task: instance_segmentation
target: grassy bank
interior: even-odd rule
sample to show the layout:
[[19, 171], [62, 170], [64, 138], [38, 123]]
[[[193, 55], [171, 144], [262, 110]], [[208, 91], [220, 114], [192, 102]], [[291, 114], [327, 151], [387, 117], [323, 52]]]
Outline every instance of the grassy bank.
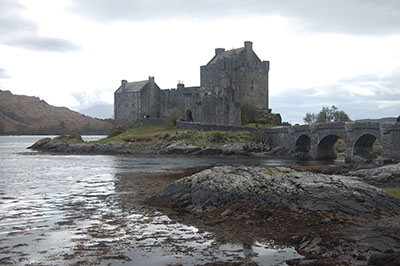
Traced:
[[175, 128], [169, 128], [165, 126], [153, 126], [143, 125], [128, 130], [119, 135], [100, 140], [98, 143], [107, 143], [113, 141], [124, 142], [145, 145], [162, 145], [168, 143], [179, 142], [183, 142], [194, 145], [201, 146], [217, 146], [232, 143], [247, 143], [260, 141], [263, 137], [254, 132], [243, 131], [239, 132], [225, 131], [208, 131], [186, 130], [182, 130]]

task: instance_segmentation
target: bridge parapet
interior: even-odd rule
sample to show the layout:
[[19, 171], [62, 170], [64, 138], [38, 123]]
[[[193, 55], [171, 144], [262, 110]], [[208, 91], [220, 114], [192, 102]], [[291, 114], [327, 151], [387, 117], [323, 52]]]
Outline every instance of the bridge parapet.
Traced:
[[293, 133], [296, 134], [305, 133], [309, 133], [311, 132], [311, 128], [310, 125], [300, 125], [302, 126], [297, 126], [291, 127]]
[[340, 129], [344, 129], [346, 123], [344, 122], [335, 122], [331, 123], [319, 123], [313, 124], [311, 125], [312, 131], [325, 130]]
[[380, 123], [378, 122], [346, 122], [346, 127], [350, 127], [350, 126], [354, 128], [355, 129], [379, 129], [380, 127]]

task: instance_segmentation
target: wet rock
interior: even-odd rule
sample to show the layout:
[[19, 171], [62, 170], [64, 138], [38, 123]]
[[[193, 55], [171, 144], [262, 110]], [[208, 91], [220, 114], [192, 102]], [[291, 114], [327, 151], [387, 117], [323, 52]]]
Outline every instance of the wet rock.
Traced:
[[[400, 210], [400, 200], [388, 198], [383, 190], [365, 183], [355, 177], [348, 177], [336, 175], [328, 175], [294, 171], [288, 168], [234, 167], [223, 166], [212, 168], [174, 182], [156, 196], [170, 202], [171, 206], [179, 208], [190, 208], [197, 211], [208, 211], [216, 208], [225, 203], [243, 199], [248, 199], [267, 204], [275, 204], [296, 209], [304, 209], [312, 211], [339, 212], [351, 215], [368, 215], [378, 208], [382, 213], [386, 210]], [[343, 215], [344, 219], [352, 219]]]
[[400, 163], [396, 164], [388, 165], [376, 168], [368, 169], [362, 169], [354, 171], [350, 171], [347, 175], [357, 176], [361, 178], [365, 182], [372, 185], [379, 187], [400, 187]]
[[118, 154], [125, 153], [127, 149], [131, 148], [130, 144], [115, 141], [104, 144], [92, 143], [84, 143], [80, 135], [72, 134], [67, 134], [60, 136], [53, 139], [47, 138], [41, 139], [31, 146], [27, 148], [30, 149], [48, 152], [65, 153], [80, 153], [103, 154]]
[[[395, 255], [400, 250], [399, 227], [398, 218], [400, 214], [400, 200], [388, 197], [384, 190], [368, 184], [357, 177], [320, 174], [308, 172], [298, 172], [286, 167], [269, 168], [257, 167], [240, 167], [218, 166], [194, 174], [178, 180], [161, 190], [151, 201], [156, 205], [161, 202], [164, 207], [171, 207], [176, 211], [214, 218], [220, 224], [229, 223], [258, 226], [273, 239], [285, 239], [296, 247], [297, 251], [306, 256], [304, 259], [288, 261], [288, 265], [366, 265], [368, 259], [371, 265], [385, 265], [389, 257], [395, 262], [394, 255], [385, 251], [392, 249]], [[377, 253], [371, 257], [371, 250]]]
[[207, 155], [211, 156], [220, 155], [222, 152], [222, 150], [218, 148], [206, 147], [203, 148], [197, 151], [192, 152], [191, 155]]
[[244, 150], [245, 143], [236, 143], [234, 144], [227, 144], [223, 145], [221, 151], [222, 149], [222, 154], [227, 155], [242, 155], [246, 153]]
[[35, 142], [34, 144], [27, 148], [30, 149], [34, 149], [34, 150], [38, 149], [42, 149], [42, 147], [51, 142], [51, 138], [47, 137], [42, 139], [41, 139]]
[[80, 143], [84, 142], [81, 136], [77, 134], [63, 134], [63, 135], [56, 137], [52, 139], [48, 138], [44, 138], [38, 141], [28, 148], [29, 149], [37, 150], [42, 151], [61, 152], [65, 152], [69, 150], [67, 149], [70, 144]]
[[400, 265], [400, 252], [395, 252], [391, 251], [393, 252], [386, 252], [382, 254], [382, 253], [377, 254], [373, 254], [368, 260], [368, 264], [366, 265], [383, 266], [395, 266]]
[[286, 148], [281, 146], [276, 146], [278, 147], [275, 147], [266, 152], [265, 151], [265, 155], [274, 156], [287, 156], [291, 155], [291, 151], [290, 150]]
[[190, 154], [200, 150], [201, 148], [197, 146], [191, 145], [184, 142], [179, 142], [171, 144], [164, 148], [165, 151], [170, 154]]

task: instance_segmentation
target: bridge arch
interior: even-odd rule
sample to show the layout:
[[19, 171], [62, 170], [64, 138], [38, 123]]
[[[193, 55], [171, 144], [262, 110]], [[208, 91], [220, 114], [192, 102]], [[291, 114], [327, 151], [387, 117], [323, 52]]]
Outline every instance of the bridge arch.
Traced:
[[374, 159], [375, 155], [374, 151], [373, 146], [376, 140], [380, 140], [378, 137], [373, 134], [367, 133], [368, 134], [361, 135], [355, 142], [353, 146], [353, 156], [359, 156], [364, 159], [368, 161], [372, 161]]
[[309, 151], [310, 153], [311, 147], [311, 138], [307, 135], [303, 134], [298, 137], [295, 144], [295, 157], [301, 159], [308, 159], [310, 156]]
[[337, 158], [337, 157], [335, 149], [335, 144], [341, 137], [335, 134], [329, 134], [325, 136], [324, 136], [319, 142], [316, 148], [316, 157], [317, 159], [326, 160], [332, 160]]

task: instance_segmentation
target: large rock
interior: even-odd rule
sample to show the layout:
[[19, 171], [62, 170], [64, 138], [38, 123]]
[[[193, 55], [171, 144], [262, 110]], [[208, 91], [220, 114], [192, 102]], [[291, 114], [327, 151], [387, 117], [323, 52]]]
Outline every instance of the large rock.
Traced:
[[184, 142], [180, 142], [176, 143], [170, 144], [164, 148], [165, 151], [170, 154], [190, 154], [199, 151], [201, 148], [197, 146], [191, 145]]
[[47, 137], [42, 139], [41, 139], [37, 141], [32, 145], [29, 147], [27, 148], [30, 149], [39, 150], [41, 149], [47, 144], [51, 142], [51, 138]]
[[84, 142], [81, 136], [77, 134], [64, 134], [59, 136], [52, 139], [51, 139], [47, 137], [39, 140], [31, 146], [27, 148], [29, 149], [37, 150], [41, 151], [60, 152], [67, 152], [68, 150], [69, 145], [74, 144], [79, 144]]
[[396, 164], [388, 165], [376, 168], [368, 169], [362, 169], [354, 171], [349, 172], [348, 175], [356, 176], [360, 177], [363, 181], [376, 186], [381, 187], [400, 187], [400, 163]]
[[365, 214], [378, 210], [382, 212], [396, 210], [400, 210], [400, 201], [387, 196], [384, 190], [364, 183], [359, 178], [334, 175], [317, 174], [308, 172], [296, 172], [287, 168], [236, 167], [223, 166], [212, 168], [179, 180], [171, 184], [156, 196], [176, 208], [186, 208], [198, 211], [207, 211], [217, 208], [223, 204], [242, 199], [248, 199], [260, 202], [282, 206], [295, 210], [302, 209], [313, 211], [341, 212], [354, 215]]

